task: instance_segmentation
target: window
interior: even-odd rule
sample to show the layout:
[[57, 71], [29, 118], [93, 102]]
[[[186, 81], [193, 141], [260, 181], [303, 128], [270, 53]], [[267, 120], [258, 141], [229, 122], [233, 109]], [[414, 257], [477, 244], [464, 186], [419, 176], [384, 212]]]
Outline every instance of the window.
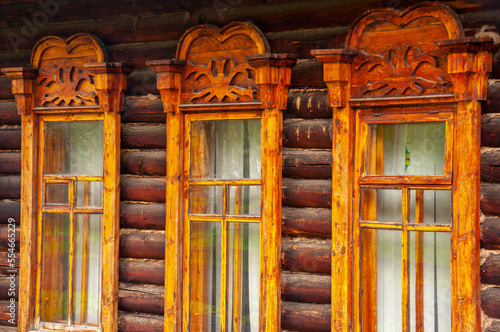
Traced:
[[354, 21], [346, 40], [345, 49], [312, 51], [317, 59], [324, 63], [324, 79], [328, 88], [329, 102], [333, 108], [332, 219], [332, 329], [339, 331], [480, 331], [479, 228], [479, 201], [480, 101], [486, 99], [487, 76], [491, 69], [491, 42], [466, 38], [455, 13], [437, 3], [421, 3], [401, 11], [386, 9], [368, 12]]
[[125, 88], [127, 68], [118, 63], [109, 64], [101, 42], [91, 35], [77, 34], [65, 40], [51, 36], [43, 38], [33, 49], [31, 69], [7, 68], [2, 70], [13, 82], [13, 92], [22, 121], [22, 163], [21, 258], [18, 331], [46, 330], [73, 331], [77, 330], [96, 331], [117, 331], [119, 204], [119, 191], [120, 111], [124, 103], [121, 94]]
[[207, 25], [193, 27], [184, 34], [177, 49], [177, 59], [148, 62], [149, 66], [158, 74], [158, 83], [167, 117], [167, 142], [166, 263], [165, 308], [165, 331], [280, 331], [280, 292], [281, 176], [282, 110], [286, 108], [286, 96], [295, 57], [270, 53], [267, 41], [259, 30], [251, 24], [237, 22], [220, 29]]

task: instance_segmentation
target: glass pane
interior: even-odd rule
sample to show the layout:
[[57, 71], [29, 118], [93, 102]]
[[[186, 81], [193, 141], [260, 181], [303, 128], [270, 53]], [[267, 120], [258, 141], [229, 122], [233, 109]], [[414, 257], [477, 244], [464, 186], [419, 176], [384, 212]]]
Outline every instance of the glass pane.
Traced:
[[376, 189], [366, 188], [361, 190], [361, 203], [360, 210], [362, 221], [379, 221], [398, 222], [402, 222], [402, 190], [396, 189]]
[[410, 270], [409, 276], [410, 280], [410, 295], [411, 331], [417, 331], [416, 326], [423, 326], [422, 330], [429, 331], [451, 331], [451, 271], [450, 267], [451, 255], [451, 240], [450, 233], [432, 232], [410, 232], [410, 262], [409, 266]]
[[221, 215], [222, 213], [222, 186], [190, 186], [190, 199], [189, 214], [198, 214]]
[[75, 207], [93, 207], [98, 208], [102, 207], [102, 181], [76, 181], [76, 198]]
[[43, 213], [42, 220], [41, 267], [41, 282], [40, 311], [41, 321], [46, 322], [67, 322], [68, 316], [69, 268], [70, 246], [70, 218], [69, 214], [63, 213]]
[[419, 175], [423, 176], [440, 175], [444, 175], [446, 122], [429, 122], [427, 123], [376, 124], [372, 124], [368, 126], [368, 130], [366, 166], [366, 175], [384, 175], [388, 176], [405, 175]]
[[190, 257], [189, 261], [190, 267], [190, 331], [219, 331], [220, 323], [221, 269], [222, 261], [221, 224], [217, 222], [190, 222]]
[[207, 121], [195, 121], [191, 123], [191, 179], [261, 179], [261, 128], [260, 119], [252, 119], [250, 120], [229, 120]]
[[362, 314], [363, 326], [376, 326], [378, 331], [394, 332], [395, 331], [402, 331], [402, 268], [401, 231], [384, 230], [362, 229], [362, 278], [361, 282], [362, 292]]
[[100, 316], [101, 263], [102, 231], [102, 219], [100, 214], [76, 214], [75, 259], [74, 292], [74, 319], [75, 323], [82, 323], [99, 324]]
[[68, 205], [68, 187], [69, 187], [68, 183], [45, 183], [45, 204], [62, 205]]
[[261, 212], [261, 186], [228, 186], [229, 193], [228, 198], [228, 206], [227, 210], [229, 215], [245, 215], [260, 216]]
[[227, 323], [228, 331], [259, 331], [259, 297], [260, 273], [259, 269], [260, 223], [228, 223], [228, 300]]
[[99, 176], [103, 175], [103, 121], [75, 121], [71, 122], [45, 122], [44, 174], [67, 174], [78, 175]]
[[410, 190], [410, 197], [411, 204], [410, 211], [410, 222], [415, 223], [428, 223], [451, 224], [452, 216], [452, 211], [451, 207], [452, 203], [451, 190]]

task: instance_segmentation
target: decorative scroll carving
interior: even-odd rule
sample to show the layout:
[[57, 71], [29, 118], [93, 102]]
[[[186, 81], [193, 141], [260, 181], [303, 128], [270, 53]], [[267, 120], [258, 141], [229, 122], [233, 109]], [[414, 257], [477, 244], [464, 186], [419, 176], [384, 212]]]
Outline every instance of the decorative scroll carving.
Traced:
[[459, 38], [463, 36], [463, 31], [455, 14], [451, 12], [444, 6], [426, 3], [413, 6], [402, 12], [391, 9], [387, 9], [370, 12], [360, 17], [353, 25], [346, 41], [346, 49], [358, 51], [358, 55], [352, 65], [351, 98], [375, 98], [423, 96], [453, 94], [453, 81], [447, 70], [447, 57], [434, 42], [441, 40]]
[[46, 92], [42, 94], [39, 101], [42, 106], [94, 106], [99, 104], [99, 100], [94, 87], [93, 87], [95, 79], [93, 75], [89, 74], [88, 70], [83, 70], [74, 66], [69, 67], [58, 68], [55, 73], [47, 72], [43, 70], [39, 70], [39, 75], [36, 82], [37, 87], [43, 88]]
[[236, 85], [237, 80], [244, 81], [250, 80], [255, 76], [254, 71], [247, 63], [236, 64], [236, 62], [230, 59], [214, 60], [209, 62], [207, 66], [198, 66], [188, 63], [185, 74], [186, 79], [196, 82], [208, 81], [209, 85], [206, 87], [201, 82], [202, 90], [198, 92], [195, 87], [189, 100], [191, 102], [195, 100], [203, 98], [205, 102], [222, 102], [228, 100], [235, 102], [245, 96], [251, 99], [255, 99], [256, 87], [251, 85], [250, 81], [246, 87]]
[[[365, 84], [361, 85], [361, 95], [368, 96], [375, 94], [381, 96], [396, 95], [394, 96], [419, 95], [429, 91], [435, 91], [439, 93], [446, 93], [446, 73], [443, 68], [439, 68], [438, 51], [422, 52], [417, 46], [402, 46], [394, 48], [388, 49], [381, 55], [368, 55], [361, 53], [354, 62], [355, 75], [363, 75], [367, 79]], [[433, 77], [424, 72], [425, 70], [434, 72], [436, 76]]]
[[258, 86], [255, 81], [256, 71], [250, 66], [245, 56], [269, 53], [269, 46], [262, 33], [252, 25], [247, 23], [233, 23], [221, 29], [208, 25], [198, 26], [187, 31], [181, 39], [177, 52], [177, 59], [186, 62], [186, 68], [182, 74], [181, 105], [212, 104], [222, 103], [235, 105], [244, 102], [259, 102], [262, 97]]

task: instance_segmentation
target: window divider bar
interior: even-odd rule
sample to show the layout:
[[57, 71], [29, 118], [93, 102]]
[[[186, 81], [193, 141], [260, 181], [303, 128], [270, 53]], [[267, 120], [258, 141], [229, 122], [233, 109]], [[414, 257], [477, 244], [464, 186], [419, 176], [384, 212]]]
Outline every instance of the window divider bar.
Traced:
[[407, 332], [410, 330], [410, 326], [409, 283], [408, 268], [409, 270], [409, 251], [407, 223], [409, 218], [410, 206], [409, 192], [408, 188], [403, 188], [402, 197], [402, 216], [403, 220], [402, 227], [402, 290], [402, 331]]

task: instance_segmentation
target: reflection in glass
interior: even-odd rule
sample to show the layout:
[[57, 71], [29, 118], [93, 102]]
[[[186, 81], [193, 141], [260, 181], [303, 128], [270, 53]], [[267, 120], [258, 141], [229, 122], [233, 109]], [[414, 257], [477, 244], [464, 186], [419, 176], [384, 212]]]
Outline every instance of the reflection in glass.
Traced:
[[75, 207], [91, 207], [98, 208], [102, 207], [102, 181], [76, 181], [76, 198]]
[[451, 207], [452, 203], [452, 199], [451, 190], [410, 190], [410, 200], [411, 204], [410, 211], [410, 223], [428, 223], [451, 224], [452, 215], [452, 211]]
[[361, 217], [363, 221], [379, 221], [398, 222], [402, 222], [402, 190], [398, 189], [380, 189], [364, 188], [361, 192]]
[[68, 183], [45, 183], [45, 204], [60, 205], [68, 205], [68, 187], [69, 187]]
[[261, 179], [261, 151], [260, 146], [261, 130], [260, 119], [251, 119], [249, 120], [225, 120], [203, 121], [195, 121], [191, 123], [191, 170], [190, 175], [191, 179]]
[[259, 269], [260, 223], [229, 223], [228, 228], [228, 279], [227, 286], [228, 290], [227, 311], [228, 315], [227, 322], [228, 331], [259, 331], [259, 293]]
[[410, 288], [410, 311], [411, 331], [417, 331], [415, 326], [422, 326], [424, 331], [451, 331], [451, 271], [450, 267], [451, 255], [451, 240], [450, 233], [438, 232], [410, 232], [410, 262], [409, 266]]
[[228, 204], [227, 213], [230, 215], [246, 215], [259, 216], [261, 213], [261, 187], [256, 185], [252, 186], [228, 186], [229, 193], [227, 202]]
[[74, 289], [74, 319], [75, 323], [82, 323], [99, 324], [100, 312], [101, 258], [102, 234], [102, 220], [100, 214], [76, 214], [76, 232], [75, 239], [76, 243]]
[[222, 261], [221, 252], [222, 248], [221, 239], [221, 224], [217, 222], [190, 222], [190, 257], [189, 261], [190, 267], [190, 292], [189, 296], [190, 300], [190, 331], [219, 331], [220, 323], [221, 271]]
[[222, 186], [190, 186], [189, 214], [198, 214], [221, 215], [222, 213]]
[[426, 123], [377, 124], [368, 125], [367, 152], [366, 164], [365, 166], [367, 175], [384, 175], [388, 176], [407, 175], [418, 175], [423, 176], [444, 175], [445, 150], [446, 122], [428, 122]]
[[44, 213], [42, 217], [41, 270], [40, 293], [40, 317], [42, 322], [67, 322], [68, 316], [69, 282], [70, 234], [70, 216], [66, 213]]
[[76, 175], [99, 176], [103, 175], [103, 121], [74, 121], [72, 122], [46, 122], [45, 125], [44, 165], [43, 174], [67, 174]]
[[[362, 297], [363, 313], [372, 312], [376, 302], [376, 322], [372, 322], [369, 326], [376, 326], [378, 331], [390, 332], [397, 331], [402, 331], [402, 253], [401, 246], [402, 240], [400, 231], [384, 230], [363, 229], [361, 234], [362, 238]], [[363, 317], [366, 325], [367, 317]], [[374, 277], [376, 274], [376, 282]]]

